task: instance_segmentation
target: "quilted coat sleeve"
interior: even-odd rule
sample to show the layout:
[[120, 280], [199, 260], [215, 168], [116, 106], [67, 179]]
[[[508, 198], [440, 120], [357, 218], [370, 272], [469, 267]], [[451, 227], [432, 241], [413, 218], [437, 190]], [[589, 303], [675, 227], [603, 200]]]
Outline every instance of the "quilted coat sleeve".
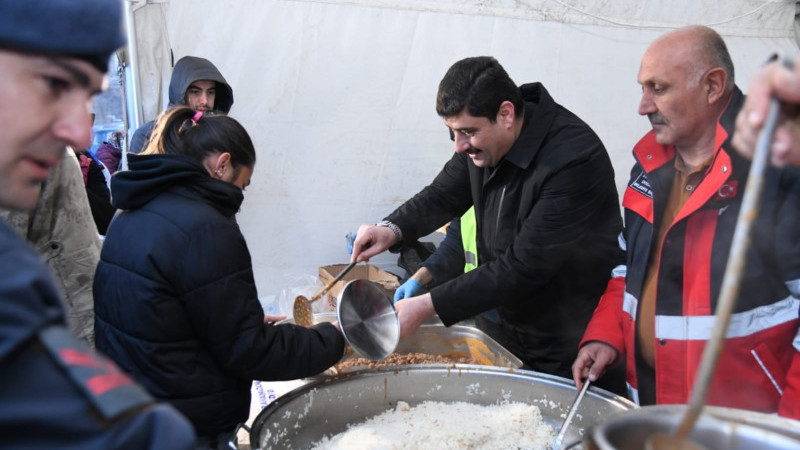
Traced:
[[237, 226], [232, 222], [218, 223], [194, 231], [191, 244], [186, 246], [186, 261], [194, 261], [193, 267], [185, 269], [182, 299], [193, 326], [220, 367], [247, 379], [270, 380], [289, 380], [318, 374], [340, 360], [344, 351], [344, 338], [332, 324], [321, 324], [309, 329], [289, 324], [283, 325], [264, 324], [263, 311], [258, 300], [248, 248]]

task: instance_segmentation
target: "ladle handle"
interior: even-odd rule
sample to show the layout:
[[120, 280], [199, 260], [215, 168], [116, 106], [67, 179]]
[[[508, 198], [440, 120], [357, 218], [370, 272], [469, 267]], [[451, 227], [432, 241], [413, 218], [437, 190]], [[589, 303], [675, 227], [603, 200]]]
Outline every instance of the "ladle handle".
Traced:
[[763, 127], [758, 137], [757, 143], [747, 180], [740, 211], [737, 220], [729, 257], [725, 271], [715, 314], [716, 318], [711, 336], [704, 349], [687, 411], [675, 433], [679, 437], [687, 438], [700, 414], [708, 392], [723, 345], [739, 288], [740, 280], [746, 261], [746, 254], [749, 243], [752, 225], [758, 213], [772, 138], [780, 116], [780, 102], [773, 98]]
[[583, 385], [571, 407], [561, 428], [554, 442], [553, 450], [559, 450], [562, 444], [567, 431], [568, 427], [572, 420], [590, 384], [590, 380], [588, 378], [584, 381]]
[[343, 278], [357, 263], [356, 261], [352, 261], [332, 280], [318, 293], [309, 300], [309, 303], [313, 302], [317, 300], [329, 290], [332, 286]]

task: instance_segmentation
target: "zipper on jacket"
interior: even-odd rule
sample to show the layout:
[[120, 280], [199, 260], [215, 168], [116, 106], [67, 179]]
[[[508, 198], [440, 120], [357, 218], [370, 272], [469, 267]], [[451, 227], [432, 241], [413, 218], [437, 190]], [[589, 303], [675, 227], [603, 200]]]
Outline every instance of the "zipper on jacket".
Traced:
[[779, 395], [783, 396], [783, 390], [778, 383], [774, 377], [767, 368], [763, 361], [758, 355], [755, 349], [751, 349], [751, 353], [757, 362], [760, 367], [774, 387]]
[[498, 205], [496, 221], [495, 228], [495, 233], [493, 246], [496, 250], [497, 247], [496, 241], [499, 233], [499, 225], [501, 217], [502, 208], [507, 185], [504, 185], [501, 193], [500, 200]]

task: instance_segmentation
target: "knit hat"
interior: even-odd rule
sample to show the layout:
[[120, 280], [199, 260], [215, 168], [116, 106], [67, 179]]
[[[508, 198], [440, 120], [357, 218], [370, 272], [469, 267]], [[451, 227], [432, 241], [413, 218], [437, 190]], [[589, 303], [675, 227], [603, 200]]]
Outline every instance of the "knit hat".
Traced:
[[67, 55], [87, 61], [104, 73], [108, 70], [108, 61], [112, 53], [125, 44], [125, 36], [122, 25], [122, 0], [0, 0], [0, 46], [8, 49], [38, 53]]

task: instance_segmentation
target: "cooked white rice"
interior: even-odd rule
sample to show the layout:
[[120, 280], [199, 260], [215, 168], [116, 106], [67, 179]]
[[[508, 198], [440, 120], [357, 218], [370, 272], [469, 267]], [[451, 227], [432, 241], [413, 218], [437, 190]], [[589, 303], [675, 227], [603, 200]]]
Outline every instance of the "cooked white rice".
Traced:
[[538, 406], [515, 402], [486, 406], [462, 402], [450, 403], [427, 401], [412, 408], [407, 403], [400, 401], [396, 407], [357, 425], [351, 425], [347, 431], [330, 437], [323, 438], [313, 449], [450, 449], [503, 450], [519, 448], [530, 449], [546, 449], [554, 440], [554, 430], [544, 422]]

